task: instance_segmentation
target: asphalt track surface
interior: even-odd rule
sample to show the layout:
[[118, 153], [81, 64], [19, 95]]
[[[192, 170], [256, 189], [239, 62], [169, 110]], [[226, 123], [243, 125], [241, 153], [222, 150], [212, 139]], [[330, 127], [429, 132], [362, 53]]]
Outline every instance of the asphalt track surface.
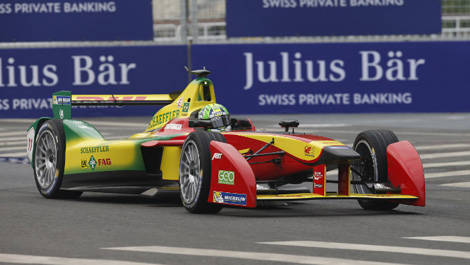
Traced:
[[[427, 189], [427, 207], [400, 206], [392, 212], [372, 212], [362, 210], [355, 201], [309, 201], [267, 204], [253, 210], [226, 208], [216, 215], [196, 215], [187, 213], [179, 203], [178, 194], [168, 193], [152, 199], [136, 196], [85, 193], [79, 200], [50, 200], [42, 198], [35, 188], [32, 169], [26, 164], [21, 164], [25, 148], [25, 129], [29, 124], [29, 120], [0, 120], [0, 157], [4, 157], [0, 163], [0, 264], [273, 264], [470, 264], [470, 114], [391, 114], [387, 115], [337, 115], [251, 116], [259, 130], [280, 131], [276, 123], [282, 119], [300, 119], [301, 127], [297, 130], [332, 137], [351, 144], [359, 131], [375, 128], [389, 128], [394, 130], [400, 139], [411, 141], [417, 148], [424, 163]], [[102, 118], [88, 120], [111, 139], [128, 136], [143, 129], [148, 118]]]

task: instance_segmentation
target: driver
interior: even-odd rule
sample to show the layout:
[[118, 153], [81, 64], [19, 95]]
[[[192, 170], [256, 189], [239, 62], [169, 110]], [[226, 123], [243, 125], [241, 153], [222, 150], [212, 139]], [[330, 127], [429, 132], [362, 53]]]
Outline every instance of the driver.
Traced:
[[230, 123], [231, 125], [230, 115], [228, 111], [224, 106], [220, 104], [215, 103], [213, 104], [209, 104], [200, 110], [198, 114], [198, 120], [210, 120], [212, 124], [212, 131], [230, 131], [231, 129]]

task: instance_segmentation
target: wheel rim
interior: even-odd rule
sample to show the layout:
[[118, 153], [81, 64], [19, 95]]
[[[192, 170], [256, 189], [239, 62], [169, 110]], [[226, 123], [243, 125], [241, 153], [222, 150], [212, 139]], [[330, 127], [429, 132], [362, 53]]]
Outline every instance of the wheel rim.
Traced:
[[377, 160], [374, 149], [370, 146], [368, 142], [364, 140], [360, 140], [355, 146], [355, 151], [361, 155], [361, 160], [352, 164], [352, 180], [362, 182], [361, 184], [354, 184], [353, 186], [356, 193], [361, 193], [363, 194], [372, 193], [372, 190], [365, 183], [371, 183], [378, 182], [378, 175]]
[[38, 183], [41, 188], [45, 190], [49, 188], [54, 182], [56, 176], [57, 160], [57, 146], [52, 133], [46, 130], [40, 136], [38, 140], [36, 145], [35, 156], [35, 166], [36, 178]]
[[189, 205], [196, 201], [200, 191], [200, 187], [202, 182], [202, 174], [199, 153], [196, 143], [192, 140], [189, 140], [185, 145], [182, 151], [180, 162], [180, 178], [179, 176], [181, 194], [184, 204]]

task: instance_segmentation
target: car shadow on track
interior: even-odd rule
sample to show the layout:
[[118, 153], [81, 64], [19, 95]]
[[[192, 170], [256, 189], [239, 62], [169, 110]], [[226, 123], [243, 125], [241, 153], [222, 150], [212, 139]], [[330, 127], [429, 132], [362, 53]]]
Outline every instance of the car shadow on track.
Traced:
[[153, 207], [182, 207], [181, 201], [178, 193], [168, 193], [160, 194], [154, 197], [145, 197], [137, 195], [110, 194], [97, 193], [85, 193], [78, 199], [74, 199], [74, 201], [96, 203], [116, 204], [129, 205], [143, 205]]
[[[425, 214], [421, 211], [417, 211], [415, 207], [400, 206], [396, 209], [391, 211], [367, 211], [362, 209], [355, 203], [334, 202], [331, 201], [327, 202], [264, 202], [258, 205], [258, 207], [253, 209], [246, 209], [228, 206], [223, 208], [221, 212], [216, 215], [222, 217], [261, 218], [306, 217], [325, 217], [346, 216], [350, 217], [359, 216], [392, 216], [396, 215], [419, 216]], [[79, 202], [130, 205], [139, 205], [156, 208], [179, 207], [184, 210], [178, 193], [167, 192], [153, 197], [146, 197], [135, 195], [112, 194], [98, 193], [85, 193], [78, 199], [73, 199], [73, 201]]]
[[394, 216], [399, 215], [414, 216], [420, 216], [425, 214], [420, 211], [413, 211], [417, 208], [408, 208], [405, 206], [400, 206], [396, 209], [391, 211], [367, 211], [360, 208], [359, 205], [353, 204], [340, 204], [332, 202], [327, 203], [291, 202], [278, 202], [276, 203], [270, 203], [261, 205], [254, 209], [238, 209], [230, 207], [222, 210], [219, 214], [224, 216], [250, 218], [248, 217], [260, 218], [307, 217], [313, 217], [317, 218], [324, 217], [335, 217], [342, 216], [352, 217], [359, 216]]

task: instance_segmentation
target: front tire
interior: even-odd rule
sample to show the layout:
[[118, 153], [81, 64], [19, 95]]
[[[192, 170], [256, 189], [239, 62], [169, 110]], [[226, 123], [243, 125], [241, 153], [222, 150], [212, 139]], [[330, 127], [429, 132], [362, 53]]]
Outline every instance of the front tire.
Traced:
[[41, 195], [47, 198], [75, 198], [80, 196], [82, 192], [68, 191], [64, 191], [60, 190], [63, 177], [65, 160], [65, 135], [62, 122], [61, 120], [48, 120], [42, 124], [37, 134], [34, 153], [33, 164], [34, 177], [37, 189]]
[[208, 202], [211, 180], [211, 172], [210, 141], [214, 140], [218, 141], [225, 142], [224, 136], [219, 133], [202, 131], [195, 131], [188, 136], [183, 146], [180, 159], [179, 180], [181, 200], [185, 209], [192, 213], [218, 213], [222, 208], [222, 206]]
[[[386, 130], [370, 130], [359, 133], [354, 142], [353, 149], [361, 155], [361, 160], [352, 165], [352, 180], [361, 183], [352, 185], [355, 193], [366, 194], [377, 194], [377, 192], [369, 185], [373, 183], [381, 183], [390, 184], [388, 177], [388, 166], [386, 150], [389, 144], [398, 142], [398, 138], [392, 131]], [[390, 201], [380, 200], [358, 200], [358, 202], [363, 209], [368, 210], [391, 210], [397, 207], [399, 203]]]

